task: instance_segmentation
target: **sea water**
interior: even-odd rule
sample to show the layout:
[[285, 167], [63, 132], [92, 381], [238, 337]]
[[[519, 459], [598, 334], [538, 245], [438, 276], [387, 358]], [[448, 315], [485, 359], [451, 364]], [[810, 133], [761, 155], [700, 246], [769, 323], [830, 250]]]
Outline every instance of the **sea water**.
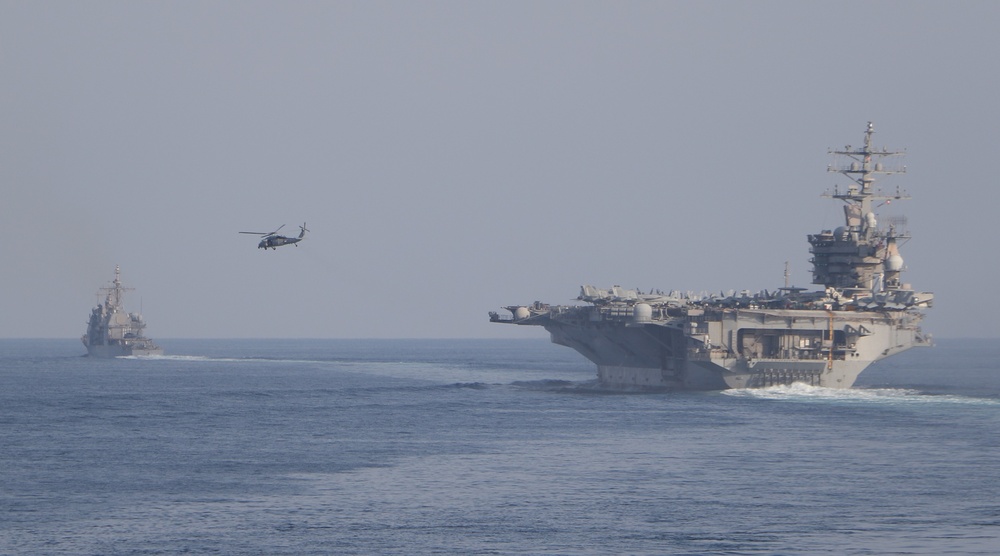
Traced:
[[572, 351], [540, 340], [163, 340], [165, 357], [101, 359], [83, 357], [80, 342], [67, 340], [0, 340], [0, 554], [995, 554], [1000, 548], [1000, 351], [993, 340], [944, 340], [932, 349], [915, 349], [872, 366], [850, 391], [793, 386], [718, 392], [618, 392], [597, 386], [594, 366]]

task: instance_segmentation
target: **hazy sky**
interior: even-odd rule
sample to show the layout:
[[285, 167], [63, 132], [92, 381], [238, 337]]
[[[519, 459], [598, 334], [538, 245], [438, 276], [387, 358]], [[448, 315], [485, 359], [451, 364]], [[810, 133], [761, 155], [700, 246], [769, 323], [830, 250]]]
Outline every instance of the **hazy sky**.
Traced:
[[[204, 2], [0, 1], [0, 285], [0, 337], [78, 337], [117, 263], [131, 292], [126, 307], [143, 310], [151, 338], [304, 337], [547, 337], [542, 329], [490, 325], [486, 312], [514, 303], [572, 301], [582, 285], [691, 290], [770, 289], [783, 285], [784, 262], [790, 261], [793, 284], [811, 286], [807, 234], [838, 226], [842, 209], [820, 193], [847, 178], [826, 172], [829, 148], [861, 144], [866, 122], [875, 121], [877, 145], [908, 150], [906, 175], [880, 184], [907, 188], [914, 200], [889, 207], [907, 214], [913, 239], [901, 248], [912, 287], [937, 293], [924, 329], [939, 337], [1000, 337], [1000, 267], [994, 239], [1000, 198], [996, 160], [1000, 152], [1000, 3], [994, 2]], [[240, 230], [296, 229], [305, 220], [312, 232], [300, 246], [264, 252]]]

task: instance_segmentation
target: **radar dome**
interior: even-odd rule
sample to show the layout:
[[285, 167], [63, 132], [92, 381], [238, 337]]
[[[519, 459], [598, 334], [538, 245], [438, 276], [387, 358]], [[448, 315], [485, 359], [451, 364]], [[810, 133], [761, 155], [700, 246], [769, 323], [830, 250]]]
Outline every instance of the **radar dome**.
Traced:
[[514, 310], [513, 315], [514, 320], [521, 320], [529, 317], [531, 312], [525, 307], [519, 307]]
[[890, 271], [897, 272], [902, 270], [904, 263], [903, 258], [898, 254], [893, 254], [884, 261], [885, 270]]
[[834, 229], [834, 235], [837, 239], [842, 240], [846, 240], [848, 236], [848, 231], [846, 227], [841, 226]]
[[633, 315], [635, 323], [647, 323], [652, 321], [652, 308], [649, 304], [643, 303], [637, 303], [633, 309]]

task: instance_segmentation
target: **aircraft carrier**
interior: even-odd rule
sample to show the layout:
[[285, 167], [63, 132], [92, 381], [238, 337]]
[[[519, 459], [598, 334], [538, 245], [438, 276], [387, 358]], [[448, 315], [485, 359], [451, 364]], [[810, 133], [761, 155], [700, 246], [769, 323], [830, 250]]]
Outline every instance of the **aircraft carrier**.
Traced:
[[843, 204], [844, 225], [809, 235], [814, 291], [789, 286], [787, 264], [784, 287], [752, 294], [748, 291], [713, 294], [644, 292], [613, 287], [605, 290], [583, 285], [578, 300], [586, 304], [559, 306], [542, 303], [508, 306], [511, 316], [490, 312], [491, 321], [505, 324], [542, 326], [550, 333], [552, 342], [573, 348], [597, 365], [598, 382], [610, 387], [710, 390], [765, 387], [801, 383], [820, 387], [851, 388], [859, 374], [873, 362], [914, 347], [931, 345], [931, 338], [919, 329], [924, 310], [932, 305], [933, 293], [916, 291], [900, 278], [905, 266], [898, 248], [910, 238], [903, 216], [879, 223], [875, 211], [886, 202], [910, 198], [902, 190], [886, 193], [873, 187], [877, 176], [905, 173], [905, 167], [890, 168], [884, 161], [906, 154], [873, 147], [873, 124], [868, 122], [863, 147], [829, 151], [839, 160], [827, 170], [849, 177], [852, 182], [844, 191], [838, 186], [823, 195]]
[[110, 287], [101, 288], [99, 292], [105, 292], [105, 301], [94, 308], [91, 313], [86, 334], [80, 339], [87, 348], [89, 356], [106, 358], [124, 356], [138, 356], [163, 355], [163, 350], [142, 334], [146, 325], [140, 313], [127, 313], [123, 307], [124, 292], [133, 288], [125, 288], [120, 280], [120, 268], [116, 266], [114, 280]]

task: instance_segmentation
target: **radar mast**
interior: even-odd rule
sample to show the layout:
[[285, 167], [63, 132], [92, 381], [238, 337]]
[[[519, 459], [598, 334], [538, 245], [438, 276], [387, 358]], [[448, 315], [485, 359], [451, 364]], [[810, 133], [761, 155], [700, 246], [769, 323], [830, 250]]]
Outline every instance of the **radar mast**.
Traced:
[[882, 161], [888, 158], [904, 156], [905, 152], [873, 147], [874, 125], [868, 122], [864, 137], [864, 146], [858, 149], [848, 145], [841, 150], [829, 149], [830, 154], [847, 159], [846, 163], [828, 165], [828, 172], [840, 173], [853, 181], [844, 192], [836, 185], [832, 193], [828, 191], [822, 196], [843, 201], [845, 221], [843, 226], [808, 236], [813, 256], [813, 282], [850, 293], [900, 287], [899, 273], [902, 269], [902, 260], [898, 252], [897, 239], [908, 239], [905, 230], [896, 229], [906, 224], [904, 219], [890, 220], [888, 229], [879, 229], [875, 212], [879, 207], [892, 201], [910, 199], [909, 195], [897, 187], [894, 193], [888, 194], [874, 187], [877, 177], [905, 173], [905, 166], [889, 167]]

